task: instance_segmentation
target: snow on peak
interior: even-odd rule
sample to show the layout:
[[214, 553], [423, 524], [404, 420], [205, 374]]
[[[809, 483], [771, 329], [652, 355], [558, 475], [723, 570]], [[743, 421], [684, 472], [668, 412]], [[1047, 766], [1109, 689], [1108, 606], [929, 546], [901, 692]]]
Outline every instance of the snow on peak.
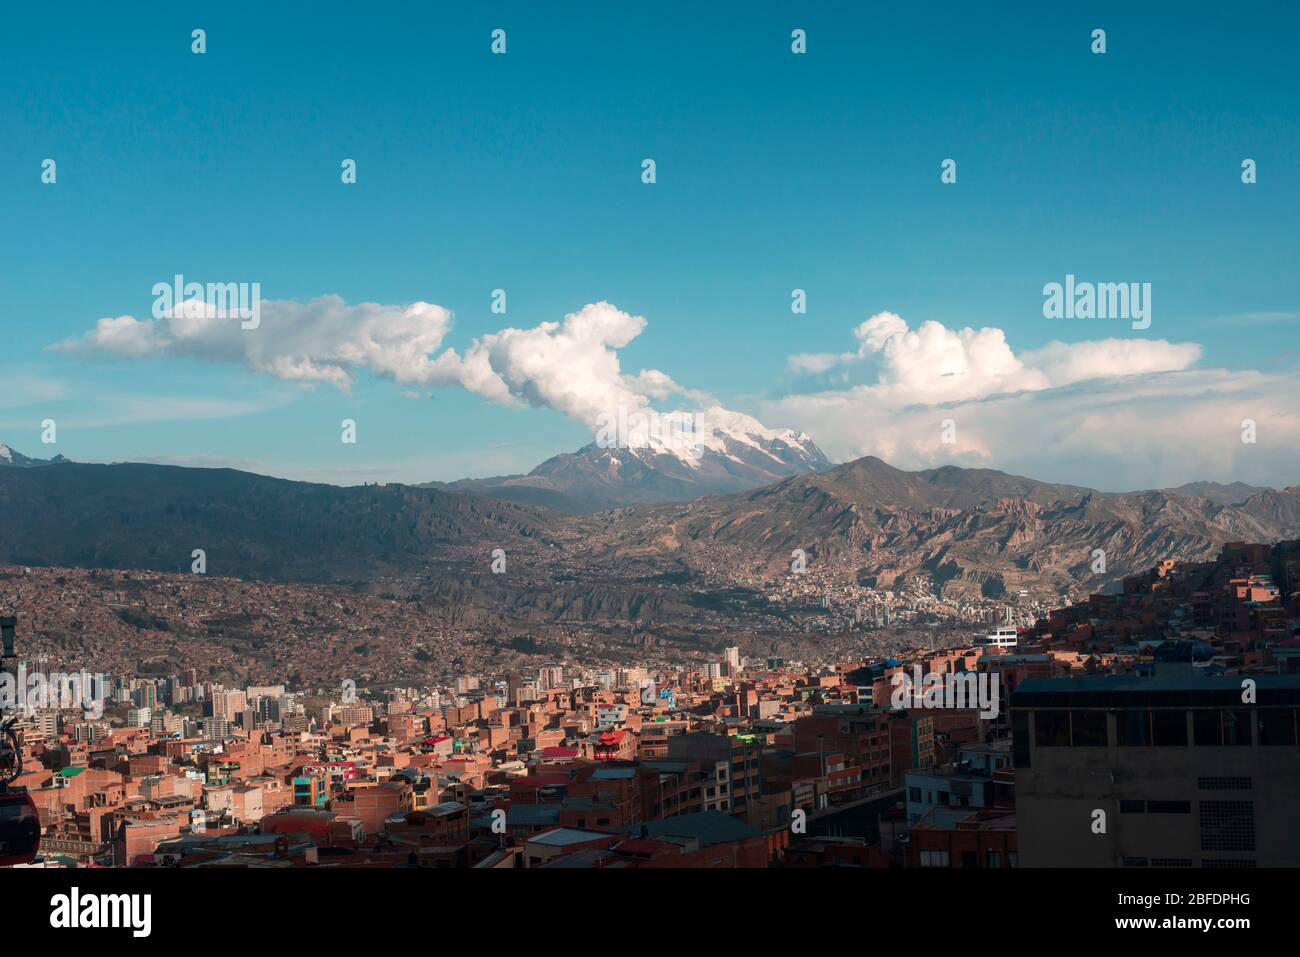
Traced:
[[750, 416], [715, 406], [693, 412], [680, 410], [662, 413], [648, 408], [629, 412], [622, 410], [617, 418], [610, 417], [597, 435], [597, 446], [603, 448], [623, 448], [634, 454], [670, 455], [688, 467], [698, 470], [707, 453], [741, 463], [736, 447], [741, 446], [783, 465], [789, 465], [791, 456], [813, 463], [824, 461], [824, 457], [807, 435], [788, 429], [769, 429]]

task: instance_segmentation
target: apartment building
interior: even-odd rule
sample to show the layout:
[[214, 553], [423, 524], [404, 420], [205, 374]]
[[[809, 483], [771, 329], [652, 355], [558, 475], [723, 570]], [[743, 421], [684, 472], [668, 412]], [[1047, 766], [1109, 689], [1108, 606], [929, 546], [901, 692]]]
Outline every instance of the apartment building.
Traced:
[[1300, 675], [1207, 676], [1181, 674], [1170, 677], [1094, 677], [1026, 681], [1012, 698], [1016, 804], [1023, 866], [1155, 867], [1279, 867], [1300, 865], [1300, 764], [1296, 720], [1300, 699]]

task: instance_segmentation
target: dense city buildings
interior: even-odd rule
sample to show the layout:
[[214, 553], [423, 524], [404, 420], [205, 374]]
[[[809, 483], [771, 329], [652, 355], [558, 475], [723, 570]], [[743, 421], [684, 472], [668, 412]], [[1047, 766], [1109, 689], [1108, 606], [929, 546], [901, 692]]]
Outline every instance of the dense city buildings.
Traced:
[[[25, 760], [19, 781], [38, 809], [42, 855], [30, 866], [629, 868], [694, 867], [1259, 867], [1300, 865], [1293, 820], [1300, 809], [1300, 542], [1227, 545], [1213, 562], [1169, 562], [1012, 631], [1008, 642], [996, 622], [951, 647], [898, 647], [888, 656], [816, 661], [746, 654], [743, 643], [678, 667], [551, 657], [409, 686], [352, 681], [329, 687], [303, 681], [303, 670], [234, 685], [206, 679], [207, 661], [176, 670], [96, 673], [103, 701], [51, 696], [18, 713]], [[47, 675], [65, 667], [64, 660], [17, 655], [23, 675]], [[18, 647], [25, 650], [37, 610], [28, 604], [18, 617]]]

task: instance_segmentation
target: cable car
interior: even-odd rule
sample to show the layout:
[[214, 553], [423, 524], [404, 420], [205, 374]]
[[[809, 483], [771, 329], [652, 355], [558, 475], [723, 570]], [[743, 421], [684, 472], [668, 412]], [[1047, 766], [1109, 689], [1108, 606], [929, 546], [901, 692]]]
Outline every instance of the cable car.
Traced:
[[17, 737], [12, 730], [14, 718], [0, 724], [0, 867], [31, 863], [39, 849], [40, 825], [36, 806], [24, 789], [11, 788], [9, 784], [21, 774], [22, 759]]
[[0, 867], [31, 863], [38, 853], [40, 840], [40, 826], [36, 806], [30, 797], [24, 793], [0, 793]]
[[[22, 755], [20, 743], [13, 729], [17, 716], [4, 720], [0, 715], [0, 867], [30, 863], [38, 854], [40, 839], [40, 825], [36, 806], [25, 790], [9, 787], [22, 773]], [[0, 666], [7, 672], [14, 659], [16, 616], [0, 616]]]

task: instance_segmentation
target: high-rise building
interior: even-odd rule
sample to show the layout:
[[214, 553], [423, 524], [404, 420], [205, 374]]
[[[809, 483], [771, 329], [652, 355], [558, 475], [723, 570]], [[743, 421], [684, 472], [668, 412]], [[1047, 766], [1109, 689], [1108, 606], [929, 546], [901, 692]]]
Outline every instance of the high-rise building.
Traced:
[[35, 730], [45, 739], [57, 737], [61, 729], [58, 710], [42, 710], [36, 714], [32, 720]]
[[130, 699], [139, 709], [152, 709], [157, 707], [157, 689], [153, 682], [141, 684], [132, 690]]
[[166, 711], [161, 711], [153, 714], [150, 724], [151, 730], [156, 735], [172, 734], [182, 731], [184, 722], [182, 716]]
[[247, 708], [247, 694], [241, 690], [231, 690], [229, 691], [215, 691], [205, 706], [205, 715], [221, 718], [233, 719]]
[[258, 714], [260, 720], [273, 722], [278, 724], [282, 719], [287, 709], [285, 708], [286, 700], [281, 697], [268, 697], [260, 698], [258, 705]]
[[369, 725], [375, 718], [371, 707], [359, 704], [341, 705], [337, 710], [338, 721], [344, 725], [356, 727], [364, 727]]
[[1011, 698], [1017, 823], [1022, 866], [1159, 867], [1295, 867], [1300, 861], [1300, 759], [1296, 721], [1300, 698], [1300, 675], [1200, 676], [1121, 676], [1026, 680], [1019, 685]]
[[217, 716], [208, 716], [203, 719], [202, 726], [202, 734], [205, 741], [221, 742], [231, 736], [231, 723], [228, 718]]

